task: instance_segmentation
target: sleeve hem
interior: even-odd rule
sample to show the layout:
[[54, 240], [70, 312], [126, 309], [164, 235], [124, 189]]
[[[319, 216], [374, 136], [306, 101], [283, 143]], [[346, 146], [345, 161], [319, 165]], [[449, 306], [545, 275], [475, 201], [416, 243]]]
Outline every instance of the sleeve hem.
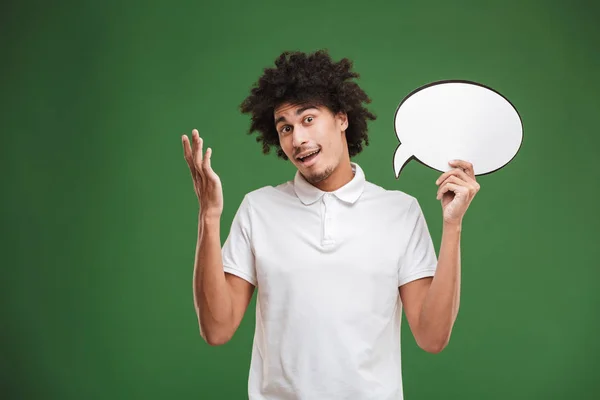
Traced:
[[252, 284], [252, 285], [256, 287], [257, 285], [256, 279], [250, 275], [235, 268], [228, 266], [224, 266], [224, 272], [232, 274], [241, 278]]
[[398, 287], [402, 286], [415, 280], [427, 277], [431, 277], [435, 275], [436, 269], [437, 268], [433, 268], [429, 267], [431, 268], [424, 269], [409, 275], [403, 278], [398, 280]]

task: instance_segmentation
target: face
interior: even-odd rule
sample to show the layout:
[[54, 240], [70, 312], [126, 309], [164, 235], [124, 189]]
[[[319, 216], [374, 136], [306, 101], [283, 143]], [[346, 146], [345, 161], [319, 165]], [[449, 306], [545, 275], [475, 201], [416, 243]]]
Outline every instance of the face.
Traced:
[[316, 184], [325, 180], [331, 176], [342, 161], [349, 160], [345, 131], [348, 125], [347, 115], [343, 113], [333, 114], [326, 106], [318, 106], [310, 103], [300, 104], [294, 104], [286, 103], [275, 109], [274, 117], [276, 129], [279, 135], [280, 146], [288, 158], [293, 163], [308, 182]]

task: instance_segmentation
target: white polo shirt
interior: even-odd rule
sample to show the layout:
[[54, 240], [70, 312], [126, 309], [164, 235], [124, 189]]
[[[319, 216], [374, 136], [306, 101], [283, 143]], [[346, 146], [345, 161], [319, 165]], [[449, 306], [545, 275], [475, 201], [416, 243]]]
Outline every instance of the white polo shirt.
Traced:
[[422, 212], [416, 199], [400, 191], [386, 190], [365, 180], [363, 170], [353, 162], [354, 179], [334, 192], [326, 193], [311, 185], [298, 172], [293, 180], [275, 187], [269, 186], [253, 191], [245, 196], [235, 216], [222, 252], [225, 271], [243, 278], [257, 287], [256, 322], [249, 378], [249, 400], [277, 399], [338, 400], [382, 400], [403, 398], [400, 347], [401, 304], [398, 287], [416, 279], [434, 275], [437, 263], [434, 247]]

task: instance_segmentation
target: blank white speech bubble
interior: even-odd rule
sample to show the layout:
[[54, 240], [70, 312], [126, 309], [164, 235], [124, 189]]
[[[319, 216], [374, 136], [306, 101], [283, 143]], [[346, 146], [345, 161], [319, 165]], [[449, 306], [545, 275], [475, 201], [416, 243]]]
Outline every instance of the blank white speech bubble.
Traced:
[[484, 175], [498, 170], [510, 162], [516, 155], [520, 148], [523, 137], [522, 121], [515, 107], [502, 95], [490, 88], [475, 82], [454, 80], [434, 82], [419, 88], [408, 95], [399, 105], [395, 115], [395, 131], [400, 143], [394, 154], [393, 165], [396, 178], [412, 158], [442, 173], [451, 169], [447, 162], [457, 159], [468, 161], [473, 164], [475, 175]]

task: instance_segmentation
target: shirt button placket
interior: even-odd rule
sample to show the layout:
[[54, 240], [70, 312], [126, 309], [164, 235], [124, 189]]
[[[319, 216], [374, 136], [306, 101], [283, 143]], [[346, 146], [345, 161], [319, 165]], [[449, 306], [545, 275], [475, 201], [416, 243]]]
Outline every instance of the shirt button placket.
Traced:
[[324, 228], [323, 235], [324, 233], [323, 242], [324, 245], [330, 245], [334, 243], [331, 233], [332, 215], [331, 217], [332, 212], [333, 200], [331, 194], [327, 193], [323, 196], [324, 208], [324, 219], [323, 223]]

